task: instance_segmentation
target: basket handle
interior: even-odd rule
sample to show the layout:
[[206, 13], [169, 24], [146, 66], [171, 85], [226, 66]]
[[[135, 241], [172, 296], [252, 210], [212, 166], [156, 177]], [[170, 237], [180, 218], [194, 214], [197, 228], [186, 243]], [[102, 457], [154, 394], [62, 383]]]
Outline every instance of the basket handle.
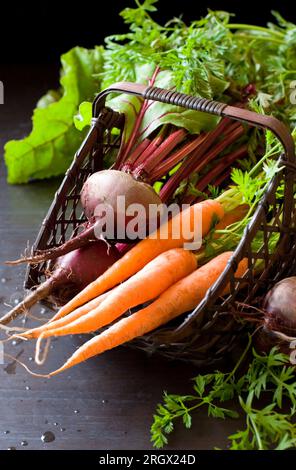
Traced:
[[111, 93], [125, 93], [140, 96], [145, 99], [152, 100], [184, 107], [185, 108], [208, 113], [217, 115], [222, 117], [226, 117], [257, 127], [271, 130], [283, 145], [285, 153], [285, 160], [294, 166], [296, 162], [294, 141], [287, 127], [275, 117], [256, 113], [251, 111], [209, 99], [191, 96], [186, 94], [160, 88], [129, 82], [119, 82], [112, 85], [98, 94], [93, 103], [93, 117], [96, 118], [101, 110], [105, 105], [106, 96]]

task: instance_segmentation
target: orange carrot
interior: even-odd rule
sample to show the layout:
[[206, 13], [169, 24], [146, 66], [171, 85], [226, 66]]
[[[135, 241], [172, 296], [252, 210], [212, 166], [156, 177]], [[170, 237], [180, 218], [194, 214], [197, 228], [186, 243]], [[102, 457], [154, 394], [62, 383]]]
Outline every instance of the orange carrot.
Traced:
[[[210, 239], [216, 240], [223, 235], [218, 230], [224, 230], [228, 227], [236, 222], [241, 221], [247, 213], [249, 209], [249, 205], [244, 204], [236, 207], [232, 210], [224, 214], [223, 218], [213, 227], [212, 232], [209, 236], [213, 238]], [[205, 246], [203, 245], [196, 253], [199, 262], [205, 257]], [[221, 248], [223, 249], [223, 245]]]
[[[73, 321], [89, 312], [90, 311], [99, 307], [108, 296], [116, 290], [119, 286], [118, 286], [113, 289], [95, 298], [71, 313], [71, 317], [72, 321]], [[22, 336], [24, 339], [37, 338], [42, 332], [52, 328], [54, 324], [58, 322], [58, 326], [60, 327], [67, 324], [69, 320], [70, 315], [67, 316], [61, 318], [55, 322], [53, 322], [50, 320], [40, 326], [33, 329], [28, 330], [17, 336], [19, 338]], [[13, 336], [10, 337], [13, 338]]]
[[30, 330], [23, 334], [22, 337], [27, 338], [38, 338], [42, 332], [42, 338], [72, 334], [89, 333], [109, 324], [123, 314], [129, 309], [154, 299], [172, 285], [195, 270], [197, 266], [196, 258], [190, 251], [180, 248], [169, 250], [161, 254], [149, 263], [140, 271], [123, 283], [118, 286], [110, 293], [104, 294], [98, 298], [106, 296], [103, 301], [94, 309], [94, 300], [79, 309], [60, 319], [46, 324], [38, 328]]
[[[64, 316], [93, 298], [105, 292], [120, 283], [124, 281], [144, 267], [150, 261], [160, 254], [170, 249], [175, 248], [182, 247], [184, 243], [192, 241], [194, 239], [188, 240], [183, 234], [183, 228], [188, 226], [191, 232], [197, 232], [196, 220], [201, 210], [201, 233], [203, 237], [210, 231], [212, 224], [215, 219], [221, 220], [224, 214], [223, 206], [217, 201], [213, 200], [207, 200], [189, 207], [162, 225], [156, 232], [140, 242], [115, 263], [102, 275], [96, 280], [89, 285], [69, 302], [53, 317], [52, 322]], [[177, 226], [180, 230], [180, 236], [176, 236], [173, 232]], [[162, 234], [167, 232], [168, 236], [164, 238]]]
[[[215, 232], [218, 230], [223, 230], [227, 228], [229, 226], [243, 219], [247, 213], [249, 209], [249, 205], [245, 204], [238, 206], [232, 210], [226, 213], [225, 214], [223, 218], [215, 225], [214, 230]], [[214, 238], [218, 238], [221, 234], [218, 233], [214, 233]]]
[[[168, 322], [174, 318], [196, 307], [204, 297], [207, 291], [219, 277], [223, 272], [232, 255], [232, 252], [227, 252], [218, 256], [203, 266], [186, 277], [177, 282], [168, 289], [157, 299], [147, 307], [131, 315], [120, 320], [97, 336], [88, 341], [75, 352], [67, 361], [64, 365], [49, 374], [51, 376], [61, 372], [90, 358], [145, 334]], [[239, 264], [236, 275], [241, 277], [245, 272], [247, 268], [247, 259], [243, 259]], [[224, 290], [223, 294], [229, 293], [229, 284]]]

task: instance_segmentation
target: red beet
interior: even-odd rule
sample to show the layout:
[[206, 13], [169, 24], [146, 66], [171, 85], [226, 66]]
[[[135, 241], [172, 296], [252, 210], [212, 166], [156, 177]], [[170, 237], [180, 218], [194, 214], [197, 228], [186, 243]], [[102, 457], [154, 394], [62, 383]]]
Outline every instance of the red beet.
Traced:
[[263, 305], [263, 309], [265, 312], [265, 317], [264, 319], [265, 325], [269, 330], [273, 330], [289, 334], [296, 332], [296, 277], [290, 277], [282, 280], [275, 285], [266, 295]]
[[55, 266], [52, 272], [45, 281], [28, 294], [26, 298], [0, 319], [0, 324], [6, 324], [17, 316], [30, 308], [39, 301], [53, 295], [58, 303], [62, 303], [77, 293], [94, 280], [100, 275], [120, 257], [115, 247], [108, 247], [104, 241], [97, 241], [84, 247], [75, 250], [61, 257], [56, 261]]
[[13, 261], [8, 261], [7, 264], [14, 265], [25, 262], [30, 263], [39, 263], [44, 261], [58, 258], [73, 250], [100, 239], [101, 230], [99, 226], [99, 214], [94, 213], [100, 204], [105, 204], [112, 208], [112, 213], [114, 228], [118, 228], [116, 224], [118, 215], [117, 206], [118, 196], [124, 196], [125, 200], [124, 213], [122, 218], [124, 227], [121, 227], [121, 231], [125, 240], [125, 226], [131, 218], [125, 215], [126, 208], [132, 204], [140, 204], [145, 210], [146, 214], [144, 222], [146, 227], [148, 221], [149, 211], [149, 205], [154, 205], [159, 206], [161, 202], [160, 198], [151, 186], [145, 183], [136, 181], [133, 177], [121, 171], [113, 170], [102, 170], [91, 175], [86, 181], [81, 192], [81, 201], [84, 212], [89, 222], [84, 226], [82, 231], [78, 235], [67, 241], [63, 245], [39, 252], [32, 256], [26, 257]]

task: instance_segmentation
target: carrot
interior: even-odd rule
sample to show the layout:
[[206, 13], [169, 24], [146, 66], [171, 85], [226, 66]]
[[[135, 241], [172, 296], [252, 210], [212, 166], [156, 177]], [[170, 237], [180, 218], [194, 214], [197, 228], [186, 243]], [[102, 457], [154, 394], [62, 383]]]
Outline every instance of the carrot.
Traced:
[[[249, 209], [249, 205], [245, 204], [238, 206], [232, 210], [228, 212], [226, 212], [223, 218], [215, 225], [214, 230], [215, 232], [218, 230], [223, 230], [227, 228], [229, 226], [243, 219], [244, 217], [247, 213]], [[221, 234], [218, 233], [214, 233], [214, 238], [218, 238]]]
[[94, 300], [79, 309], [60, 319], [37, 328], [31, 330], [21, 335], [25, 338], [38, 338], [42, 332], [42, 337], [59, 336], [69, 334], [89, 333], [109, 324], [129, 309], [154, 299], [172, 285], [195, 270], [197, 266], [196, 258], [192, 252], [180, 248], [169, 250], [161, 254], [149, 263], [140, 271], [123, 283], [118, 286], [110, 293], [104, 294], [98, 298], [106, 296], [103, 301], [94, 309]]
[[[23, 337], [24, 339], [37, 338], [42, 332], [52, 328], [57, 322], [59, 327], [66, 325], [69, 321], [70, 314], [68, 316], [61, 318], [55, 322], [49, 321], [42, 325], [33, 329], [25, 331], [21, 335], [17, 335], [18, 338]], [[99, 307], [99, 306], [107, 297], [109, 295], [119, 287], [119, 286], [95, 298], [79, 308], [72, 312], [71, 315], [72, 321], [82, 316], [87, 313], [91, 310]], [[11, 335], [11, 339], [15, 338]]]
[[[201, 233], [203, 237], [209, 232], [215, 219], [222, 220], [224, 213], [222, 205], [217, 201], [209, 199], [196, 204], [190, 207], [178, 214], [160, 227], [156, 232], [140, 242], [115, 263], [102, 275], [98, 279], [91, 283], [82, 291], [69, 302], [53, 317], [52, 322], [68, 314], [76, 308], [124, 281], [144, 267], [150, 261], [160, 254], [170, 249], [175, 248], [182, 247], [185, 242], [192, 241], [183, 237], [182, 227], [189, 226], [191, 232], [196, 229], [196, 218], [201, 209], [202, 222]], [[182, 235], [177, 238], [173, 232], [175, 227], [180, 227], [180, 233]], [[162, 233], [167, 232], [168, 236], [163, 238]]]
[[[212, 231], [209, 235], [211, 239], [216, 240], [223, 235], [218, 230], [224, 230], [231, 225], [238, 221], [242, 220], [247, 213], [249, 209], [249, 205], [245, 204], [236, 207], [230, 211], [225, 213], [222, 219], [213, 227]], [[204, 244], [196, 253], [198, 261], [204, 260], [206, 253]], [[223, 249], [223, 245], [221, 248]]]
[[[166, 323], [176, 317], [196, 307], [204, 297], [207, 291], [219, 277], [223, 272], [232, 255], [232, 252], [227, 252], [218, 256], [200, 268], [173, 285], [163, 293], [152, 303], [147, 307], [131, 315], [120, 320], [97, 336], [88, 341], [82, 346], [69, 358], [65, 364], [58, 369], [50, 373], [49, 376], [55, 375], [94, 356], [102, 353], [113, 348], [145, 334]], [[243, 259], [239, 264], [236, 275], [241, 277], [245, 272], [247, 268], [247, 259]], [[229, 284], [223, 291], [223, 295], [229, 293]]]

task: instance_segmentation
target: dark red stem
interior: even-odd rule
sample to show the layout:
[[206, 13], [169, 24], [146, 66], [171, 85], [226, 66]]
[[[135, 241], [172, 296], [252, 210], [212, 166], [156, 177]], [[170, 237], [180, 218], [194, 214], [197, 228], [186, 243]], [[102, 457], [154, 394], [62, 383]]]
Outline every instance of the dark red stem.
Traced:
[[[134, 147], [143, 118], [148, 106], [149, 102], [145, 99], [142, 104], [139, 112], [131, 135], [126, 146], [122, 149], [122, 153], [118, 156], [116, 164], [113, 167], [117, 169], [120, 168], [127, 158], [133, 147]], [[152, 86], [154, 85], [156, 77], [159, 72], [160, 68], [157, 66], [154, 71], [153, 75], [149, 81], [149, 85]]]
[[164, 136], [164, 128], [161, 129], [161, 130], [154, 138], [150, 143], [150, 144], [141, 155], [139, 155], [137, 159], [134, 162], [134, 169], [139, 167], [144, 164], [145, 160], [160, 146], [163, 140]]
[[160, 196], [163, 202], [168, 200], [182, 181], [195, 171], [196, 171], [195, 166], [200, 162], [202, 157], [212, 145], [215, 141], [223, 132], [229, 124], [231, 122], [229, 118], [224, 118], [213, 131], [209, 132], [203, 142], [198, 146], [196, 150], [192, 152], [184, 162], [179, 169], [168, 181], [162, 188], [160, 192]]
[[[242, 157], [248, 153], [247, 144], [242, 146], [229, 154], [222, 157], [219, 161], [208, 173], [201, 177], [196, 186], [196, 189], [200, 191], [205, 191], [205, 190], [209, 184], [213, 184], [219, 186], [225, 179], [229, 174], [231, 170], [231, 165], [238, 159]], [[196, 195], [189, 195], [184, 199], [184, 203], [191, 204], [196, 199]], [[224, 173], [223, 172], [226, 169]]]
[[146, 138], [135, 148], [128, 159], [119, 170], [126, 172], [131, 172], [133, 168], [135, 162], [142, 153], [150, 146], [151, 142], [150, 138]]
[[180, 144], [186, 135], [186, 130], [182, 128], [176, 130], [170, 134], [154, 153], [149, 156], [144, 163], [144, 170], [149, 174], [178, 144]]
[[188, 142], [183, 146], [176, 151], [166, 159], [149, 174], [151, 182], [153, 182], [165, 175], [176, 165], [184, 158], [187, 156], [201, 144], [206, 137], [206, 134], [200, 134], [192, 140]]

